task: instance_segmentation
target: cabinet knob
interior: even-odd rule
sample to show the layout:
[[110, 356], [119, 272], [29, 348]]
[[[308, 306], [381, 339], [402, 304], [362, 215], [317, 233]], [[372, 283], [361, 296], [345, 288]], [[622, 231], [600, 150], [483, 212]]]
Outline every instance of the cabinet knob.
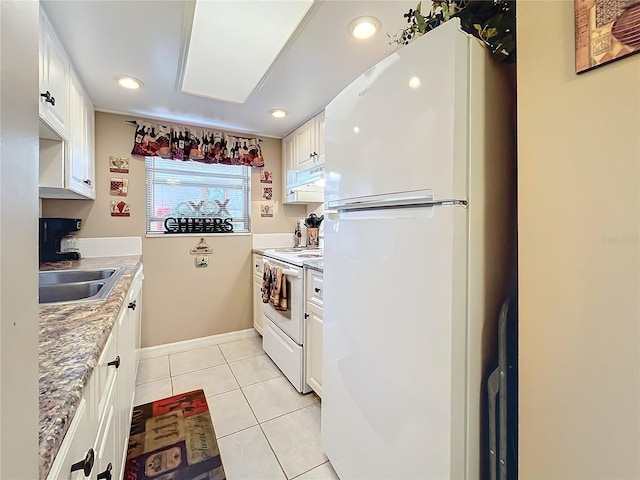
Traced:
[[135, 310], [137, 306], [136, 299], [128, 304], [128, 308], [129, 308], [135, 311]]
[[120, 365], [120, 358], [119, 356], [115, 356], [117, 357], [112, 361], [107, 363], [107, 366], [115, 366], [116, 369], [118, 369]]
[[309, 314], [305, 312], [304, 315], [304, 319], [307, 319], [309, 316]]
[[82, 182], [89, 186], [93, 185], [92, 184], [92, 181], [90, 179], [86, 179]]
[[97, 480], [112, 480], [112, 465], [113, 464], [109, 463], [106, 468], [106, 470], [102, 472], [97, 475]]
[[46, 93], [41, 93], [40, 96], [45, 98], [45, 102], [49, 103], [53, 106], [55, 106], [55, 98], [51, 95], [49, 91], [44, 92]]
[[314, 151], [312, 155], [313, 156], [318, 156], [317, 152]]
[[83, 470], [84, 476], [87, 477], [90, 475], [94, 463], [95, 457], [95, 453], [92, 447], [87, 452], [87, 453], [84, 459], [76, 463], [71, 466], [71, 472], [79, 470]]
[[319, 293], [321, 290], [320, 288], [316, 287], [314, 289], [315, 293]]

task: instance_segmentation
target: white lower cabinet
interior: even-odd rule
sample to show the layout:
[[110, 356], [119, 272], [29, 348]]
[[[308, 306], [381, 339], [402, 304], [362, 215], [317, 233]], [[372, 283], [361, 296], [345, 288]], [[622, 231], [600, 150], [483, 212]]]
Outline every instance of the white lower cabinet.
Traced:
[[263, 308], [262, 297], [263, 275], [263, 255], [253, 254], [253, 325], [255, 330], [261, 335], [263, 335]]
[[306, 268], [306, 283], [305, 324], [305, 349], [306, 371], [305, 375], [307, 384], [315, 391], [318, 396], [322, 397], [322, 358], [323, 316], [322, 300], [323, 276], [321, 272]]
[[139, 346], [140, 317], [142, 282], [143, 276], [141, 267], [135, 276], [115, 324], [100, 356], [67, 432], [50, 470], [47, 480], [78, 480], [82, 479], [109, 480], [120, 479], [124, 473], [135, 387], [135, 378], [137, 370], [136, 350]]
[[77, 409], [49, 473], [48, 479], [73, 480], [85, 479], [85, 473], [92, 474], [95, 461], [94, 439], [93, 435], [95, 428], [88, 408], [88, 404], [91, 400], [90, 392], [86, 392], [84, 396], [80, 401]]
[[[118, 464], [114, 463], [113, 468], [119, 474], [113, 478], [120, 478], [123, 472], [126, 461], [126, 455], [128, 444], [134, 399], [136, 377], [138, 361], [136, 352], [140, 347], [140, 329], [142, 302], [142, 281], [143, 277], [142, 270], [138, 270], [135, 276], [125, 301], [118, 323], [118, 351], [120, 355], [121, 364], [118, 372], [121, 377], [119, 385], [116, 416], [117, 428], [116, 432], [117, 436], [116, 444], [118, 448], [117, 455]], [[121, 384], [125, 388], [120, 388]]]

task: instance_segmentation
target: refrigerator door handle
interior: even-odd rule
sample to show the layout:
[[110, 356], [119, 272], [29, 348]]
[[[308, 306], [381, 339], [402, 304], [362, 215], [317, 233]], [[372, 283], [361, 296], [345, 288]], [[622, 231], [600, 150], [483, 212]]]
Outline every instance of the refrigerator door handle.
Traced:
[[415, 206], [461, 205], [466, 205], [468, 202], [461, 200], [434, 200], [432, 190], [419, 190], [415, 191], [381, 195], [375, 195], [364, 197], [358, 197], [349, 199], [329, 201], [327, 205], [328, 209], [335, 211], [354, 210], [376, 208], [385, 208]]

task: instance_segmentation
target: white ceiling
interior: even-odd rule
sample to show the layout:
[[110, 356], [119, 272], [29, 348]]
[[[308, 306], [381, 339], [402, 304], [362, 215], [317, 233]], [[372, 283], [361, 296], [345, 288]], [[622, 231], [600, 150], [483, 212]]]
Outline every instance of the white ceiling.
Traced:
[[[229, 103], [182, 93], [180, 84], [186, 46], [189, 36], [194, 8], [194, 1], [139, 0], [135, 1], [91, 0], [40, 0], [97, 110], [131, 115], [135, 117], [164, 119], [194, 125], [208, 126], [281, 138], [323, 109], [330, 100], [355, 78], [396, 49], [388, 44], [387, 33], [393, 34], [406, 25], [402, 15], [416, 4], [417, 0], [335, 0], [315, 1], [308, 14], [256, 89], [244, 104]], [[382, 30], [374, 39], [357, 42], [347, 34], [347, 24], [358, 15], [374, 15], [382, 21]], [[113, 76], [127, 74], [144, 81], [144, 87], [137, 91], [128, 91], [118, 86]], [[233, 47], [233, 42], [242, 42], [242, 18], [232, 18], [228, 21], [236, 23], [238, 35], [226, 45], [210, 45], [211, 61], [215, 63], [217, 50]], [[286, 108], [290, 113], [285, 119], [275, 119], [267, 112], [274, 107]], [[233, 71], [220, 64], [220, 74], [233, 75]]]

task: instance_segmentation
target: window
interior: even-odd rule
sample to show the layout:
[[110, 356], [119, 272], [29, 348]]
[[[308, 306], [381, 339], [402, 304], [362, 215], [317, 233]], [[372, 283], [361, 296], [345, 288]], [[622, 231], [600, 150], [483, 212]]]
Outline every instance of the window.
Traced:
[[[192, 161], [184, 162], [158, 157], [145, 157], [146, 174], [147, 234], [163, 234], [165, 230], [165, 220], [169, 218], [178, 219], [182, 217], [209, 219], [232, 219], [226, 222], [233, 224], [233, 233], [248, 233], [250, 229], [250, 169], [245, 166], [233, 165], [205, 164]], [[194, 232], [193, 235], [200, 235], [204, 232]]]

